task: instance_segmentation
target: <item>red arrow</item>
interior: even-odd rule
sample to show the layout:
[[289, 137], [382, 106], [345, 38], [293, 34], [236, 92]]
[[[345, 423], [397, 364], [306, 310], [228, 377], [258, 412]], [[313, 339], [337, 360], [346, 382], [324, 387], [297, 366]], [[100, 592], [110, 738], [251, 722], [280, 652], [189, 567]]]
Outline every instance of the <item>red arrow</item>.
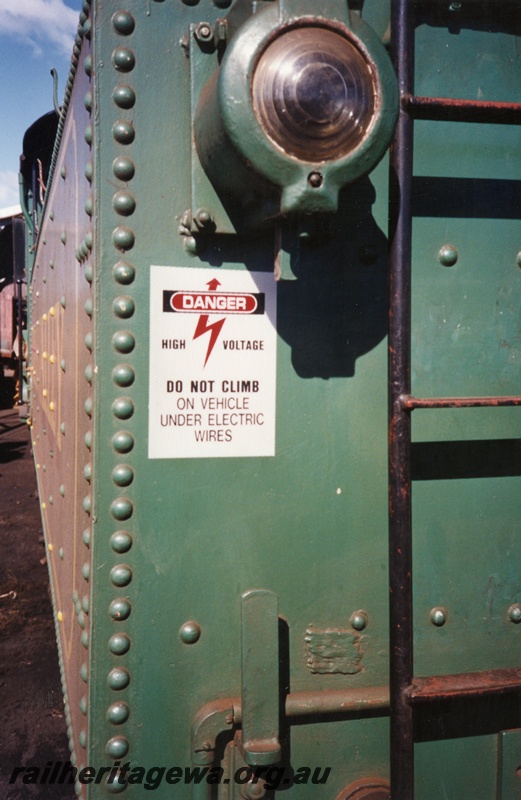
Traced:
[[213, 279], [207, 283], [207, 285], [210, 291], [215, 291], [219, 285], [221, 285], [219, 281], [215, 278]]

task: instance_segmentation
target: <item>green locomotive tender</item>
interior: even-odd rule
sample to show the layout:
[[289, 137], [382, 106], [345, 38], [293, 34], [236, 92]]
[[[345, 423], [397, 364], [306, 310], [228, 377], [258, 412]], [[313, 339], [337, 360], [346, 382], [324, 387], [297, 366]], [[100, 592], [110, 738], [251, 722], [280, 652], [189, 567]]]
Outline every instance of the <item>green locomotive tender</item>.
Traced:
[[389, 800], [514, 800], [521, 797], [520, 648], [521, 625], [519, 391], [521, 346], [519, 315], [521, 292], [519, 138], [521, 57], [517, 3], [431, 0], [85, 0], [42, 207], [26, 179], [24, 200], [35, 244], [29, 275], [31, 428], [48, 555], [76, 792], [91, 800], [113, 795], [203, 800]]

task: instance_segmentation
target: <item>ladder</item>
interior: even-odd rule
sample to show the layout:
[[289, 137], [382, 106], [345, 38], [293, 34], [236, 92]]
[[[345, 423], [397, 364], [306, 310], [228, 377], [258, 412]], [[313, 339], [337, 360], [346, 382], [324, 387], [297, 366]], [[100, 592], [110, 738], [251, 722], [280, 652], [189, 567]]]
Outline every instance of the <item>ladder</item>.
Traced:
[[414, 397], [411, 393], [411, 304], [412, 196], [414, 120], [419, 119], [505, 124], [521, 124], [521, 104], [414, 96], [415, 0], [391, 0], [391, 52], [399, 83], [400, 95], [399, 118], [391, 150], [390, 183], [391, 230], [390, 237], [389, 390], [389, 569], [390, 599], [391, 800], [414, 800], [414, 753], [413, 714], [416, 703], [431, 701], [440, 702], [451, 698], [489, 695], [521, 690], [521, 668], [415, 678], [413, 672], [412, 544], [411, 417], [412, 410], [426, 409], [521, 406], [521, 396], [495, 397]]

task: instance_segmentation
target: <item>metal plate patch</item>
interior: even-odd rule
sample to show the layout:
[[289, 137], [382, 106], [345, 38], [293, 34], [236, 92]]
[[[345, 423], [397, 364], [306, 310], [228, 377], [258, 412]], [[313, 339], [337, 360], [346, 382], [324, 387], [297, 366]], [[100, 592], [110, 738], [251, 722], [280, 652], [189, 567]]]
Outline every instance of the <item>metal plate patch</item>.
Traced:
[[337, 673], [346, 674], [356, 674], [363, 669], [362, 662], [363, 652], [360, 645], [360, 636], [349, 629], [335, 628], [322, 629], [310, 627], [306, 631], [305, 640], [307, 648], [307, 665], [312, 673], [329, 674]]

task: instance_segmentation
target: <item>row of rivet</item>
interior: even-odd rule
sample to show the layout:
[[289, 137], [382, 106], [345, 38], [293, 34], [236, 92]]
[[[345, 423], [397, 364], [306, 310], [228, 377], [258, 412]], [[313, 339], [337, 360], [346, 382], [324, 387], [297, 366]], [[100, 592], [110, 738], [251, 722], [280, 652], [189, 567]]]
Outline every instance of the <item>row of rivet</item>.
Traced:
[[[120, 217], [131, 217], [136, 209], [136, 199], [126, 185], [115, 190], [112, 200], [113, 211]], [[129, 47], [117, 45], [112, 54], [112, 64], [117, 73], [130, 74], [137, 63], [134, 53]], [[134, 161], [123, 151], [112, 162], [112, 173], [115, 178], [125, 184], [132, 180], [135, 174]], [[127, 83], [118, 83], [111, 96], [116, 108], [126, 111], [135, 108], [136, 91]], [[134, 509], [131, 498], [117, 494], [110, 506], [110, 513], [116, 523], [127, 523], [132, 517]], [[135, 133], [131, 120], [120, 118], [112, 125], [112, 136], [115, 143], [125, 148], [134, 141]], [[134, 335], [130, 330], [117, 329], [112, 336], [112, 347], [119, 356], [128, 356], [133, 352], [136, 344]], [[117, 363], [112, 372], [112, 380], [118, 389], [127, 390], [133, 386], [136, 378], [134, 368], [129, 363]], [[110, 571], [110, 583], [116, 591], [128, 587], [132, 581], [132, 568], [118, 559]], [[134, 401], [126, 392], [114, 399], [111, 409], [113, 416], [117, 422], [131, 420], [134, 414]], [[115, 248], [122, 253], [131, 250], [135, 243], [135, 233], [129, 226], [118, 224], [113, 230], [112, 241]], [[136, 305], [131, 295], [118, 293], [113, 302], [112, 307], [115, 318], [122, 321], [132, 319]], [[109, 606], [109, 614], [114, 623], [126, 622], [132, 613], [129, 597], [117, 595], [113, 598]], [[109, 687], [115, 692], [121, 692], [129, 686], [131, 678], [129, 670], [121, 663], [110, 669], [107, 680]], [[124, 700], [116, 699], [107, 707], [106, 718], [114, 726], [124, 725], [130, 717], [130, 707]], [[112, 482], [117, 489], [125, 489], [134, 482], [134, 469], [125, 461], [116, 463], [112, 472]], [[136, 276], [134, 265], [119, 259], [113, 267], [113, 277], [117, 287], [131, 286]], [[107, 755], [115, 760], [128, 755], [130, 744], [128, 738], [122, 733], [109, 737], [105, 747]], [[112, 447], [116, 456], [127, 456], [134, 449], [134, 437], [129, 430], [118, 430], [112, 438]], [[119, 659], [129, 652], [131, 645], [130, 637], [126, 632], [118, 630], [109, 637], [108, 645], [110, 653]], [[135, 25], [134, 17], [128, 11], [118, 11], [111, 17], [115, 33], [125, 37], [133, 33]], [[111, 536], [111, 547], [116, 556], [123, 556], [131, 550], [133, 542], [131, 533], [127, 530], [118, 530]], [[123, 791], [126, 786], [115, 781], [112, 785], [112, 791]]]
[[[444, 607], [440, 606], [438, 607], [434, 607], [429, 613], [430, 622], [437, 627], [441, 627], [445, 625], [448, 619], [448, 610]], [[510, 621], [517, 624], [521, 622], [521, 603], [512, 603], [507, 610], [507, 616]]]
[[[86, 592], [80, 600], [78, 592], [74, 590], [72, 599], [78, 623], [81, 629], [80, 642], [88, 652], [89, 646], [89, 634], [88, 629], [89, 597]], [[89, 584], [91, 571], [89, 550], [91, 538], [90, 520], [92, 513], [92, 495], [88, 490], [83, 499], [82, 507], [89, 522], [83, 533], [82, 539], [87, 551], [81, 570], [82, 579]], [[78, 263], [85, 263], [93, 249], [93, 233], [89, 230], [75, 252]], [[82, 32], [86, 39], [90, 39], [91, 26], [89, 16], [90, 0], [84, 0], [80, 20]], [[88, 745], [87, 725], [79, 727], [78, 742], [84, 752]], [[89, 393], [84, 403], [84, 409], [90, 423], [93, 412], [93, 399]], [[79, 703], [79, 710], [84, 717], [88, 717], [88, 700], [86, 693], [81, 696]], [[92, 385], [94, 370], [92, 364], [88, 363], [84, 373], [88, 387]], [[89, 353], [93, 352], [93, 333], [90, 329], [85, 336], [84, 343]], [[92, 126], [90, 122], [86, 125], [84, 136], [85, 140], [91, 148], [93, 140]], [[88, 683], [88, 664], [85, 660], [80, 667], [80, 678], [84, 683]], [[85, 211], [89, 218], [93, 215], [93, 197], [89, 195], [85, 204]], [[85, 98], [85, 107], [91, 117], [92, 112], [92, 94], [90, 88]], [[92, 466], [88, 462], [84, 468], [84, 476], [90, 488], [92, 473]], [[83, 307], [90, 320], [93, 314], [93, 303], [90, 296]], [[91, 184], [93, 176], [92, 160], [89, 160], [84, 174]], [[92, 447], [92, 431], [88, 429], [83, 441], [89, 451]], [[76, 793], [81, 797], [85, 787], [78, 780], [75, 785]], [[89, 284], [93, 281], [88, 276], [88, 265], [84, 269], [84, 274]], [[79, 764], [79, 773], [84, 769], [84, 763]], [[84, 63], [91, 59], [90, 55], [86, 55]], [[66, 179], [66, 170], [62, 177]]]

